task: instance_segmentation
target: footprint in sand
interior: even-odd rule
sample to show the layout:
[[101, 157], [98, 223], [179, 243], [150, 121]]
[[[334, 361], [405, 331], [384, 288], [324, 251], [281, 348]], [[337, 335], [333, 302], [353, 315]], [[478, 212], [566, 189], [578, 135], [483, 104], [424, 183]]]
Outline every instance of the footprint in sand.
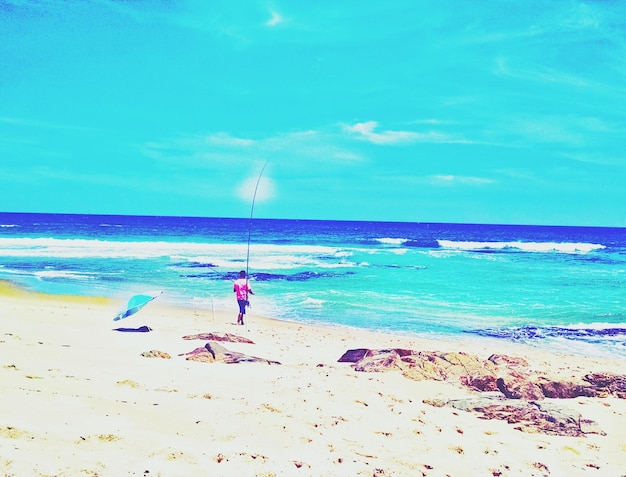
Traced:
[[135, 389], [140, 388], [140, 385], [136, 382], [132, 380], [126, 379], [124, 380], [117, 381], [117, 383], [116, 384], [120, 386], [128, 386]]
[[86, 436], [82, 436], [74, 443], [79, 444], [86, 442], [92, 441], [105, 442], [114, 442], [122, 439], [120, 437], [113, 434], [97, 434], [99, 435]]
[[0, 428], [0, 437], [12, 439], [31, 438], [32, 440], [33, 436], [29, 432], [16, 428], [12, 426], [5, 426]]

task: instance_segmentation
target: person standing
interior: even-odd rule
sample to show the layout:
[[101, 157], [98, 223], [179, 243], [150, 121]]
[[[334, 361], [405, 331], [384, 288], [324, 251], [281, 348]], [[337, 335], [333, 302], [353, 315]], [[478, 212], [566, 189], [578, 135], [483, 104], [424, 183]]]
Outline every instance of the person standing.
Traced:
[[238, 317], [237, 324], [242, 325], [244, 324], [244, 316], [246, 312], [246, 308], [249, 304], [248, 298], [248, 294], [254, 294], [252, 290], [249, 285], [245, 269], [239, 272], [239, 277], [234, 283], [233, 290], [236, 295], [236, 297], [239, 307], [239, 313]]

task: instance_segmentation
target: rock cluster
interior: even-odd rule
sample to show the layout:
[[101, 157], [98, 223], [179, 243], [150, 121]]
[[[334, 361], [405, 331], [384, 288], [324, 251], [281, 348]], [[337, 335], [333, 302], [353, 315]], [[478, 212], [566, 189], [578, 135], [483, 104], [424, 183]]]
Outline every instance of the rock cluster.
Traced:
[[242, 362], [261, 362], [269, 364], [280, 364], [279, 362], [253, 356], [247, 355], [243, 353], [228, 350], [216, 342], [207, 342], [204, 347], [197, 348], [188, 353], [183, 354], [187, 360], [192, 361], [207, 362], [211, 363], [216, 362], [221, 362], [229, 364], [234, 364]]
[[567, 436], [579, 436], [592, 433], [605, 435], [596, 423], [582, 418], [580, 414], [544, 400], [546, 398], [605, 397], [609, 396], [626, 399], [626, 376], [609, 373], [588, 373], [579, 382], [561, 381], [550, 378], [530, 369], [528, 362], [522, 358], [505, 355], [493, 354], [485, 361], [474, 355], [461, 352], [416, 351], [405, 349], [354, 349], [346, 352], [338, 361], [353, 363], [355, 371], [366, 372], [383, 372], [397, 370], [409, 379], [445, 381], [456, 383], [476, 391], [491, 392], [492, 396], [457, 400], [423, 400], [428, 404], [440, 407], [445, 406], [477, 413], [483, 418], [505, 420], [521, 431]]
[[522, 358], [498, 354], [493, 354], [486, 361], [474, 355], [462, 352], [417, 351], [396, 348], [379, 350], [365, 349], [354, 349], [346, 352], [338, 361], [354, 363], [355, 371], [368, 372], [400, 371], [407, 378], [417, 380], [431, 380], [455, 382], [478, 391], [500, 391], [506, 398], [513, 399], [540, 400], [546, 398], [572, 398], [581, 396], [594, 397], [606, 397], [610, 396], [626, 399], [626, 376], [610, 373], [591, 373], [584, 376], [580, 382], [561, 381], [553, 379], [531, 370], [527, 361]]
[[482, 419], [494, 419], [503, 420], [515, 425], [515, 429], [526, 432], [553, 435], [578, 437], [587, 434], [607, 435], [594, 420], [583, 419], [579, 413], [554, 404], [554, 403], [486, 397], [475, 398], [452, 400], [424, 400], [425, 403], [438, 407], [446, 406], [465, 411], [477, 413]]

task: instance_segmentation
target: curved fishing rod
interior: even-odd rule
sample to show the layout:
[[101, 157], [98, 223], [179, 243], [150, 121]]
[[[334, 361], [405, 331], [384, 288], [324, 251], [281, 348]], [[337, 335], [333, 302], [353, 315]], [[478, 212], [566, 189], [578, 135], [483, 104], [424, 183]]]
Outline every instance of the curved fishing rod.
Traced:
[[257, 179], [256, 184], [254, 191], [251, 208], [250, 219], [248, 229], [247, 251], [246, 262], [246, 284], [248, 283], [249, 271], [250, 246], [251, 240], [251, 231], [253, 218], [254, 208], [256, 197], [259, 185], [264, 170], [269, 162], [271, 155], [266, 161], [263, 166], [261, 170]]

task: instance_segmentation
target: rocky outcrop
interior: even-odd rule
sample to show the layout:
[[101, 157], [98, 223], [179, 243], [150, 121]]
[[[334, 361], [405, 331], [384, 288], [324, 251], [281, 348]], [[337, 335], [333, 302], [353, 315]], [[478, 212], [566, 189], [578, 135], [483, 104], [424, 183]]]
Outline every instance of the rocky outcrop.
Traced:
[[186, 360], [212, 363], [216, 362], [220, 362], [228, 364], [234, 364], [242, 362], [262, 362], [268, 364], [280, 364], [280, 362], [252, 356], [242, 353], [228, 350], [216, 342], [207, 342], [204, 347], [197, 348], [188, 353], [183, 354], [180, 356], [187, 356]]
[[619, 375], [612, 373], [589, 373], [582, 378], [601, 393], [615, 396], [622, 399], [626, 399], [626, 375]]
[[553, 403], [495, 398], [484, 398], [480, 398], [453, 400], [424, 400], [424, 403], [438, 407], [445, 406], [478, 414], [482, 418], [504, 420], [511, 424], [515, 425], [517, 430], [533, 433], [542, 433], [550, 435], [569, 436], [579, 437], [588, 434], [595, 434], [606, 435], [595, 421], [583, 419], [578, 412], [566, 409]]
[[611, 396], [626, 399], [626, 376], [609, 373], [590, 373], [581, 378], [581, 382], [560, 381], [531, 370], [527, 361], [523, 358], [493, 353], [487, 360], [483, 360], [474, 355], [462, 352], [416, 351], [404, 349], [389, 349], [375, 350], [362, 348], [347, 351], [338, 361], [353, 363], [355, 371], [366, 372], [385, 372], [394, 370], [400, 372], [408, 379], [446, 381], [460, 384], [473, 390], [483, 392], [498, 391], [508, 399], [539, 400], [546, 398], [605, 397]]
[[404, 349], [386, 349], [382, 350], [359, 349], [346, 351], [338, 362], [352, 362], [356, 371], [365, 372], [383, 372], [394, 370], [401, 372], [408, 379], [421, 380], [454, 381], [474, 389], [482, 391], [497, 391], [498, 368], [494, 363], [488, 360], [481, 360], [476, 356], [461, 352], [446, 353], [435, 351], [415, 351]]
[[229, 333], [220, 334], [209, 332], [191, 335], [183, 336], [183, 339], [188, 340], [220, 341], [228, 342], [243, 343], [254, 344], [254, 342], [250, 339]]

